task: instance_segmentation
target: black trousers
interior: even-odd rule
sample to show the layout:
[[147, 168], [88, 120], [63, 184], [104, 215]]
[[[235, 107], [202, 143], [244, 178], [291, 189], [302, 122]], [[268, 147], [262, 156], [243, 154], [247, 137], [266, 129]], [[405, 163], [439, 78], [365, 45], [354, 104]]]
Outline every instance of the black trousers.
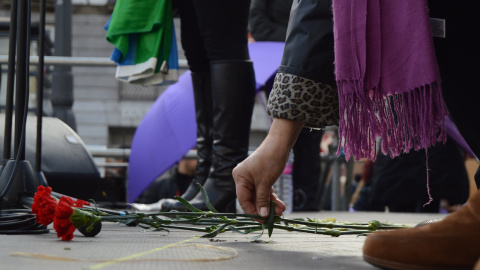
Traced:
[[321, 191], [323, 190], [320, 184], [321, 169], [320, 150], [320, 144], [323, 134], [323, 130], [311, 130], [307, 128], [303, 128], [298, 137], [293, 149], [294, 158], [292, 174], [293, 186], [295, 191], [294, 204], [294, 211], [319, 211], [322, 197]]
[[[480, 1], [476, 0], [464, 0], [460, 1], [444, 0], [429, 0], [430, 18], [436, 18], [445, 19], [445, 38], [439, 37], [434, 37], [434, 42], [439, 69], [442, 82], [443, 96], [451, 117], [457, 126], [460, 132], [477, 157], [480, 157], [480, 114], [479, 110], [480, 100]], [[480, 187], [480, 179], [476, 179], [477, 187]]]
[[178, 8], [181, 25], [181, 41], [191, 72], [201, 72], [209, 69], [210, 61], [229, 60], [249, 60], [248, 45], [248, 20], [250, 0], [174, 0], [174, 8]]

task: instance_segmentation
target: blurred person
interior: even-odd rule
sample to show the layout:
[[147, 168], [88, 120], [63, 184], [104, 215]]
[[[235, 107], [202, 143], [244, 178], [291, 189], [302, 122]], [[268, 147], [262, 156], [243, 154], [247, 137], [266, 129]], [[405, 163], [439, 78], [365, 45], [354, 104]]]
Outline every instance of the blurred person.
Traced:
[[291, 7], [294, 0], [252, 0], [250, 7], [249, 22], [248, 29], [254, 41], [272, 41], [285, 42], [288, 23]]
[[368, 209], [368, 200], [370, 196], [370, 184], [369, 182], [372, 176], [374, 163], [371, 159], [364, 159], [362, 169], [360, 174], [358, 174], [358, 178], [357, 185], [352, 195], [349, 205], [349, 211], [353, 212], [359, 209]]
[[[292, 176], [294, 191], [294, 198], [293, 211], [319, 211], [321, 202], [321, 190], [319, 185], [321, 173], [320, 147], [323, 131], [317, 130], [303, 129], [300, 133], [298, 138], [293, 148], [293, 165]], [[252, 0], [250, 8], [249, 25], [249, 31], [254, 41], [272, 41], [285, 42], [290, 11], [293, 0]], [[265, 94], [269, 95], [270, 91]]]
[[[469, 196], [469, 181], [465, 167], [463, 153], [453, 139], [448, 136], [445, 144], [440, 142], [426, 150], [411, 151], [392, 158], [387, 154], [379, 153], [375, 163], [370, 168], [370, 176], [364, 189], [359, 195], [358, 202], [352, 206], [355, 211], [383, 211], [387, 209], [391, 212], [408, 212], [439, 213], [447, 201], [449, 205], [460, 205], [465, 203]], [[427, 180], [426, 160], [428, 154], [428, 184]], [[431, 196], [433, 200], [427, 204]]]
[[[174, 0], [173, 4], [180, 17], [181, 35], [181, 42], [191, 72], [194, 94], [197, 128], [197, 139], [196, 144], [198, 161], [193, 181], [181, 197], [200, 209], [207, 210], [206, 206], [197, 184], [201, 184], [205, 189], [213, 206], [221, 212], [235, 212], [235, 186], [232, 175], [232, 170], [237, 164], [248, 156], [249, 138], [256, 86], [253, 65], [250, 59], [248, 49], [248, 33], [247, 29], [250, 1], [238, 0], [225, 1], [221, 0]], [[162, 211], [176, 210], [181, 211], [189, 210], [175, 199], [164, 199], [160, 202]]]
[[168, 171], [168, 172], [155, 180], [152, 184], [148, 186], [135, 202], [131, 206], [140, 211], [159, 211], [161, 206], [159, 201], [164, 198], [171, 198], [175, 196], [180, 196], [186, 191], [192, 180], [196, 169], [197, 161], [196, 159], [187, 158], [183, 158]]

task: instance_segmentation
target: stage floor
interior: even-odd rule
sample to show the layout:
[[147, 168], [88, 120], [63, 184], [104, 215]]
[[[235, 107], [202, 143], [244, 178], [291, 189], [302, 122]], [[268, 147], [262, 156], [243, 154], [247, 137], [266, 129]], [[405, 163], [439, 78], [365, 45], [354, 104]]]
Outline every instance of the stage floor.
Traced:
[[[204, 270], [253, 269], [377, 269], [362, 260], [362, 247], [365, 240], [365, 236], [349, 235], [337, 237], [279, 230], [274, 230], [271, 239], [266, 233], [257, 241], [253, 242], [243, 235], [231, 232], [225, 232], [212, 239], [198, 238], [201, 233], [179, 230], [172, 230], [168, 232], [146, 230], [139, 227], [129, 227], [122, 224], [104, 223], [102, 230], [96, 237], [86, 237], [77, 231], [72, 242], [60, 241], [50, 224], [50, 232], [45, 234], [15, 235], [0, 235], [0, 269], [16, 270], [71, 269], [186, 269]], [[322, 212], [297, 212], [284, 216], [288, 218], [315, 218], [319, 219], [334, 218], [338, 221], [367, 222], [371, 220], [412, 226], [427, 219], [439, 218], [445, 215], [437, 214], [358, 212], [354, 213], [321, 211]]]

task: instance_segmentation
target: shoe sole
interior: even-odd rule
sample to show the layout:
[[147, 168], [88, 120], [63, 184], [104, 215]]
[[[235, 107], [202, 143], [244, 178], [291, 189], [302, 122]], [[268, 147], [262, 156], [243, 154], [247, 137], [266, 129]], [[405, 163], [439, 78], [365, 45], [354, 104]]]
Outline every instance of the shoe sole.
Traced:
[[427, 266], [407, 264], [398, 262], [381, 259], [365, 255], [363, 257], [365, 261], [375, 266], [383, 269], [400, 270], [471, 270], [473, 267], [459, 266]]

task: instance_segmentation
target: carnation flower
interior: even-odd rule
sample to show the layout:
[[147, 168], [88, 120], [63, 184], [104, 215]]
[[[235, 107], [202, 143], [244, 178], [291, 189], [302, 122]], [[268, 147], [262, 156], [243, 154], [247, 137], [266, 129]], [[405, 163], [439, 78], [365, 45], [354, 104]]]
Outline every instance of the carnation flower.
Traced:
[[68, 197], [62, 196], [59, 201], [55, 210], [54, 224], [54, 228], [57, 233], [57, 237], [61, 237], [63, 241], [69, 241], [73, 239], [73, 233], [76, 229], [76, 228], [71, 221], [70, 218], [74, 211], [73, 209], [74, 203], [72, 199]]
[[37, 223], [42, 224], [46, 226], [53, 222], [55, 214], [55, 209], [57, 205], [57, 201], [51, 196], [52, 188], [50, 187], [39, 186], [36, 193], [35, 192], [34, 201], [32, 205], [32, 213], [36, 214]]
[[88, 205], [86, 206], [90, 206], [90, 202], [85, 201], [78, 199], [74, 202], [74, 206], [76, 207], [83, 208], [83, 206]]
[[59, 201], [55, 210], [54, 224], [54, 228], [57, 233], [57, 237], [61, 237], [63, 241], [69, 241], [73, 239], [73, 234], [76, 228], [82, 228], [87, 226], [86, 231], [89, 232], [95, 223], [100, 222], [100, 217], [97, 216], [85, 211], [75, 208], [76, 207], [83, 207], [83, 205], [89, 205], [90, 203], [80, 200], [74, 201], [68, 197], [62, 196]]

